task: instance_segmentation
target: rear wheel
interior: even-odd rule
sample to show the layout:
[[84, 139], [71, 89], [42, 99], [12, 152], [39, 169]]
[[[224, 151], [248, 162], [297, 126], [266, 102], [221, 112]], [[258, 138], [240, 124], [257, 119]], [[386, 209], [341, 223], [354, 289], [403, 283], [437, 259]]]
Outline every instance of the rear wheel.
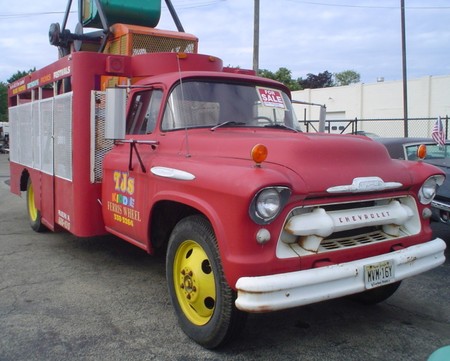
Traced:
[[30, 224], [32, 229], [37, 232], [42, 232], [46, 230], [46, 227], [42, 224], [40, 211], [36, 208], [35, 199], [34, 189], [30, 177], [27, 185], [27, 207]]
[[363, 304], [370, 305], [376, 304], [384, 301], [394, 294], [401, 284], [401, 280], [397, 282], [388, 284], [387, 285], [375, 288], [350, 296], [354, 300], [358, 302]]
[[167, 253], [166, 271], [170, 297], [182, 329], [188, 336], [201, 345], [207, 348], [215, 348], [225, 343], [238, 334], [244, 325], [247, 314], [240, 311], [236, 308], [234, 303], [236, 296], [235, 292], [229, 287], [224, 277], [215, 236], [211, 226], [205, 218], [200, 216], [191, 216], [180, 221], [174, 229], [170, 238]]

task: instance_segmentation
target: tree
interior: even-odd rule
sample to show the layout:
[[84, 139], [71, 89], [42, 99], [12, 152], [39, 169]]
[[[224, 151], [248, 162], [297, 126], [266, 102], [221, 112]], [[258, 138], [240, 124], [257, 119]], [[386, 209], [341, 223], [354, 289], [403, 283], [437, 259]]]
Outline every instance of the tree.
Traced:
[[3, 82], [0, 82], [0, 122], [4, 122], [8, 121], [8, 116], [7, 97], [7, 93], [8, 91], [7, 84]]
[[8, 84], [10, 84], [19, 79], [37, 70], [34, 68], [27, 71], [18, 71], [10, 77], [7, 81], [7, 83], [1, 82], [0, 83], [0, 121], [3, 122], [7, 122], [8, 120], [8, 108], [7, 104]]
[[27, 71], [18, 71], [10, 77], [7, 81], [10, 84], [19, 79], [27, 75], [28, 75], [33, 72], [36, 71], [36, 68], [34, 68]]
[[281, 67], [274, 73], [266, 69], [260, 69], [257, 74], [263, 77], [271, 79], [276, 80], [284, 84], [292, 91], [297, 90], [301, 90], [300, 85], [297, 80], [292, 79], [291, 71], [285, 67]]
[[354, 83], [359, 83], [360, 81], [360, 74], [353, 70], [347, 70], [337, 73], [335, 73], [334, 76], [336, 86], [343, 86], [348, 85]]
[[315, 75], [311, 73], [308, 73], [306, 79], [299, 78], [298, 81], [302, 89], [311, 89], [331, 87], [334, 86], [333, 77], [333, 76], [330, 72], [326, 71], [322, 72], [324, 73], [320, 73], [316, 75]]
[[272, 71], [265, 69], [259, 69], [258, 71], [258, 75], [262, 77], [274, 80], [276, 80], [275, 73], [272, 72]]

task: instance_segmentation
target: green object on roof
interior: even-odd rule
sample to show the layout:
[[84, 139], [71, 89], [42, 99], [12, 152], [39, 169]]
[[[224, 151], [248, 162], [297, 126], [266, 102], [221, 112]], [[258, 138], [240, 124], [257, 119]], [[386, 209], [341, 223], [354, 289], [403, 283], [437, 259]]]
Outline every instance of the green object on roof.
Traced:
[[[159, 21], [161, 13], [161, 0], [99, 0], [99, 1], [107, 20], [108, 26], [118, 23], [133, 25], [137, 25], [149, 27], [156, 27]], [[95, 0], [82, 0], [83, 6], [82, 19], [83, 27], [99, 28], [103, 28], [100, 16]]]

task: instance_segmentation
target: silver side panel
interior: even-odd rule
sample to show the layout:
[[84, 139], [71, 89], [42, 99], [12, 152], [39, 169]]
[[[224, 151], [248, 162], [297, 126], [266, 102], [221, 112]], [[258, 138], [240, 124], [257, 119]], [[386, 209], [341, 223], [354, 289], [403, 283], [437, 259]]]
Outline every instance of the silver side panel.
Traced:
[[68, 93], [62, 95], [9, 108], [10, 130], [10, 159], [14, 162], [68, 180], [72, 180], [72, 103], [73, 93]]
[[68, 93], [54, 98], [54, 106], [53, 110], [54, 118], [54, 158], [55, 176], [69, 180], [72, 180], [72, 93]]

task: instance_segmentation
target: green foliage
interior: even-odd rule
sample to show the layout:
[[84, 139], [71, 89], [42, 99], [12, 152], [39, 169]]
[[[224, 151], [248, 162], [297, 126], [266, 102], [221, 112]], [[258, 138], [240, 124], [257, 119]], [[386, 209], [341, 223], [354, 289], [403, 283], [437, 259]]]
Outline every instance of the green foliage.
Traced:
[[279, 81], [285, 85], [292, 91], [301, 89], [299, 84], [297, 80], [292, 79], [291, 71], [286, 68], [282, 67], [275, 72], [275, 73], [270, 71], [266, 69], [261, 69], [258, 71], [258, 75], [267, 78]]
[[3, 82], [0, 82], [0, 122], [4, 122], [8, 121], [8, 116], [7, 97], [7, 93], [8, 91], [7, 84]]
[[334, 76], [336, 86], [344, 86], [355, 83], [359, 83], [360, 81], [360, 74], [353, 70], [348, 70], [337, 73], [335, 73]]
[[0, 83], [0, 121], [3, 122], [7, 122], [8, 120], [8, 106], [7, 102], [8, 96], [8, 84], [10, 84], [19, 79], [37, 70], [34, 68], [27, 71], [18, 71], [10, 77], [7, 81], [7, 83], [1, 82]]
[[333, 77], [333, 76], [330, 72], [326, 71], [323, 72], [316, 75], [311, 73], [308, 73], [306, 79], [299, 78], [299, 82], [302, 89], [311, 89], [331, 87], [334, 86]]
[[37, 70], [34, 68], [27, 71], [18, 71], [10, 77], [7, 81], [10, 84], [19, 79]]
[[313, 89], [347, 85], [360, 82], [360, 74], [352, 70], [348, 70], [333, 74], [327, 71], [316, 74], [308, 73], [305, 79], [301, 78], [295, 79], [292, 78], [291, 71], [286, 68], [282, 67], [275, 72], [265, 69], [259, 70], [258, 75], [267, 78], [279, 81], [286, 85], [291, 91], [306, 89]]

